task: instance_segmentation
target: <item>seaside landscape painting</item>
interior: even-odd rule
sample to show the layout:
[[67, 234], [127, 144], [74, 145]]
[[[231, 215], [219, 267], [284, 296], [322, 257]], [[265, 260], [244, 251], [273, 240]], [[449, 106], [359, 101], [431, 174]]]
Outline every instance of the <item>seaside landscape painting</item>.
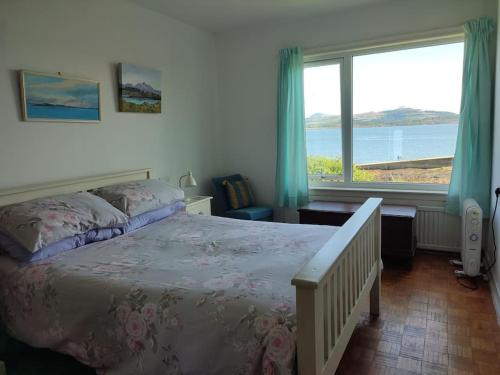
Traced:
[[156, 113], [161, 113], [161, 72], [158, 70], [146, 68], [130, 64], [123, 63], [119, 65], [119, 108], [121, 112]]
[[23, 119], [26, 121], [47, 121], [70, 122], [99, 122], [101, 117], [100, 100], [100, 87], [98, 82], [42, 73], [31, 72], [27, 71], [21, 71], [20, 76], [21, 95], [23, 112]]

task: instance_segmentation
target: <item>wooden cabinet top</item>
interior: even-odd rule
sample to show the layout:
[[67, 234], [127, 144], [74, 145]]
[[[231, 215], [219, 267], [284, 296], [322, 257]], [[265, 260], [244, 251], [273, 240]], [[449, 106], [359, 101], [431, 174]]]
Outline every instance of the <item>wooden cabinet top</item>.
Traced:
[[[325, 201], [314, 201], [303, 206], [298, 209], [299, 212], [327, 212], [348, 214], [352, 214], [362, 205], [357, 203], [349, 203]], [[388, 205], [382, 204], [382, 216], [405, 217], [414, 219], [416, 215], [416, 206]]]

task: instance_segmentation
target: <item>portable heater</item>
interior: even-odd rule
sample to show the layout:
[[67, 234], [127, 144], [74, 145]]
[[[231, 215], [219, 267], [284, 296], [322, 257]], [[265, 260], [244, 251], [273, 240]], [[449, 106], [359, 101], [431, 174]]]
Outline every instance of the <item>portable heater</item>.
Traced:
[[458, 266], [462, 266], [464, 270], [456, 270], [455, 275], [459, 277], [464, 276], [474, 277], [480, 275], [481, 260], [482, 226], [483, 214], [481, 208], [474, 199], [465, 199], [463, 204], [462, 219], [461, 261], [452, 261], [452, 264]]

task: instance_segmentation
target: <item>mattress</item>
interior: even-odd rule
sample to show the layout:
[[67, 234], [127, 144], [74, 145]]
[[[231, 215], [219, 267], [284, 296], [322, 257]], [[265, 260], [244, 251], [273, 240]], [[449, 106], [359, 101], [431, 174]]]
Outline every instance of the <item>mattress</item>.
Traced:
[[292, 374], [295, 370], [295, 291], [290, 282], [293, 277], [336, 231], [336, 227], [244, 221], [217, 217], [188, 215], [181, 211], [170, 217], [123, 236], [79, 248], [36, 263], [21, 265], [4, 256], [0, 257], [0, 314], [9, 332], [14, 337], [32, 346], [47, 348], [70, 355], [79, 361], [96, 369], [99, 374]]

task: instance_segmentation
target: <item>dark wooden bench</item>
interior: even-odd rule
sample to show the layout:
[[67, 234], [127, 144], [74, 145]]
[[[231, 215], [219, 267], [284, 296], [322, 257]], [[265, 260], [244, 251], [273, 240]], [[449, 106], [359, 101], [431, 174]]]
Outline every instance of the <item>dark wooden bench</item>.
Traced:
[[[382, 257], [384, 261], [389, 261], [394, 260], [404, 264], [406, 267], [411, 267], [416, 246], [415, 225], [416, 207], [412, 206], [392, 205], [384, 205], [382, 207], [382, 220], [381, 237], [382, 247]], [[301, 224], [312, 224], [342, 226], [353, 214], [361, 205], [356, 203], [345, 203], [325, 201], [314, 201], [298, 209]]]

